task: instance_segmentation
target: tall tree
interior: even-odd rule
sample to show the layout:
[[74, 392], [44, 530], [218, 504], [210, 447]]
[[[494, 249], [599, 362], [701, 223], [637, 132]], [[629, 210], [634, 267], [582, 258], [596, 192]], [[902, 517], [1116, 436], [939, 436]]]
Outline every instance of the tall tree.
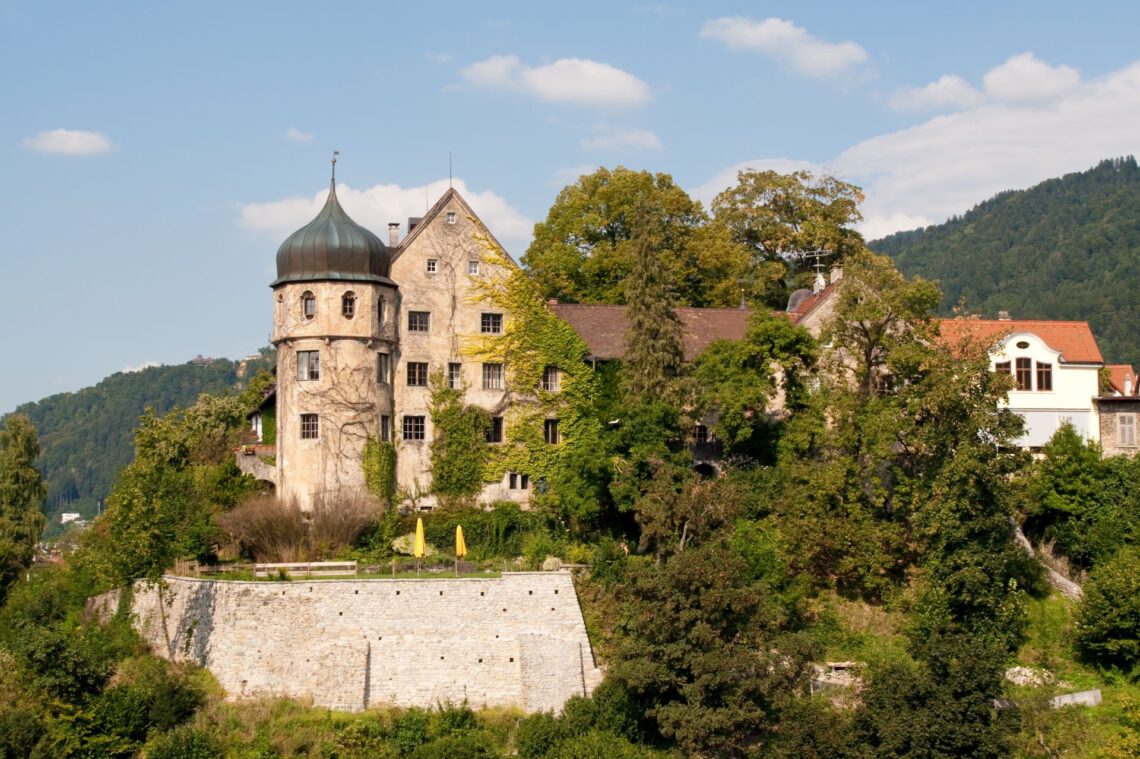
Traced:
[[628, 329], [625, 337], [626, 349], [622, 370], [623, 391], [630, 402], [666, 394], [680, 372], [683, 356], [681, 323], [673, 309], [667, 273], [663, 266], [665, 236], [664, 231], [651, 213], [648, 199], [642, 199], [637, 208], [635, 219], [631, 270], [624, 283]]
[[666, 174], [620, 168], [601, 168], [561, 190], [544, 221], [535, 226], [534, 239], [522, 260], [539, 287], [542, 297], [582, 303], [626, 303], [626, 292], [623, 282], [633, 267], [634, 223], [638, 204], [643, 198], [649, 202], [650, 214], [660, 233], [662, 254], [658, 264], [667, 270], [673, 282], [684, 284], [677, 294], [679, 304], [695, 306], [731, 306], [739, 302], [741, 280], [748, 257], [744, 247], [733, 241], [723, 228], [711, 226], [706, 211]]
[[14, 414], [7, 417], [0, 432], [0, 602], [5, 597], [8, 586], [30, 565], [34, 555], [35, 545], [43, 529], [45, 521], [42, 509], [47, 491], [34, 464], [40, 451], [35, 427], [25, 415]]
[[851, 227], [863, 219], [858, 207], [865, 197], [859, 187], [831, 176], [799, 171], [788, 174], [747, 169], [739, 172], [737, 185], [722, 192], [713, 200], [712, 211], [717, 222], [727, 227], [733, 239], [747, 248], [750, 257], [746, 289], [761, 293], [772, 307], [785, 306], [787, 290], [782, 286], [789, 264], [811, 251], [825, 251], [837, 262], [864, 248], [862, 236]]

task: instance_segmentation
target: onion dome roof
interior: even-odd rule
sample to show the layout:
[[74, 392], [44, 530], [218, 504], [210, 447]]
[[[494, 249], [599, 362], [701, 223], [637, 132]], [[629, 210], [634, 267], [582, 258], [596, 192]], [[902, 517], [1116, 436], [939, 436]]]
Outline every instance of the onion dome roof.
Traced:
[[353, 221], [339, 204], [336, 194], [334, 179], [325, 205], [313, 220], [290, 235], [279, 248], [276, 256], [277, 276], [271, 286], [294, 282], [334, 280], [374, 282], [393, 284], [388, 277], [390, 259], [388, 249], [377, 235]]

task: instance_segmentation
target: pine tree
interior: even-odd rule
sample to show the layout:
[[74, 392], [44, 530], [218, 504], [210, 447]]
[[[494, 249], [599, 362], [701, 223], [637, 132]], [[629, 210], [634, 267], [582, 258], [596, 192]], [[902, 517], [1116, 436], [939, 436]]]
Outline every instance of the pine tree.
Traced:
[[683, 357], [681, 323], [671, 306], [671, 296], [665, 268], [661, 263], [660, 234], [653, 224], [648, 202], [643, 198], [638, 205], [634, 222], [634, 243], [631, 270], [625, 281], [628, 326], [625, 338], [626, 350], [622, 373], [623, 390], [627, 400], [633, 402], [668, 395], [674, 380], [680, 372]]
[[7, 588], [31, 563], [37, 541], [44, 527], [42, 508], [46, 497], [46, 490], [34, 463], [40, 451], [35, 428], [25, 415], [15, 414], [6, 418], [0, 433], [0, 601], [5, 597]]

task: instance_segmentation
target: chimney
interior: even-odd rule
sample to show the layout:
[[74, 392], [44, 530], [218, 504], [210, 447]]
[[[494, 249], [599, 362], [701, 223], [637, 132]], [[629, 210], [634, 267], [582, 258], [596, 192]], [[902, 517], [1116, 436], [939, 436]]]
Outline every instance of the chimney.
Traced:
[[399, 246], [399, 222], [391, 222], [388, 224], [389, 236], [389, 247], [394, 248]]
[[830, 281], [833, 285], [843, 278], [843, 267], [837, 264], [831, 268], [830, 275]]
[[814, 280], [812, 288], [813, 293], [819, 293], [825, 288], [827, 284], [822, 272], [817, 271]]
[[998, 321], [1011, 321], [1011, 317], [1009, 312], [1005, 310], [1000, 310], [998, 313]]
[[1133, 379], [1131, 374], [1126, 374], [1124, 380], [1123, 395], [1127, 397], [1132, 396], [1133, 392]]

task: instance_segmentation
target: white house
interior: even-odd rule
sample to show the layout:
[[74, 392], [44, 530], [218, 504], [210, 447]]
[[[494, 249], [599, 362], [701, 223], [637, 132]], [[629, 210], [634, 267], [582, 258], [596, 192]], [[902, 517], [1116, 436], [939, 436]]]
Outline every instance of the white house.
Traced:
[[990, 356], [994, 371], [1011, 373], [1016, 383], [1007, 400], [1008, 407], [1026, 418], [1026, 432], [1018, 442], [1025, 447], [1033, 449], [1042, 447], [1063, 423], [1070, 422], [1087, 441], [1099, 441], [1100, 429], [1096, 399], [1099, 394], [1099, 377], [1104, 361], [1087, 321], [1013, 320], [1004, 313], [996, 320], [964, 319], [945, 319], [940, 324], [943, 337], [953, 344], [970, 338], [995, 344]]

